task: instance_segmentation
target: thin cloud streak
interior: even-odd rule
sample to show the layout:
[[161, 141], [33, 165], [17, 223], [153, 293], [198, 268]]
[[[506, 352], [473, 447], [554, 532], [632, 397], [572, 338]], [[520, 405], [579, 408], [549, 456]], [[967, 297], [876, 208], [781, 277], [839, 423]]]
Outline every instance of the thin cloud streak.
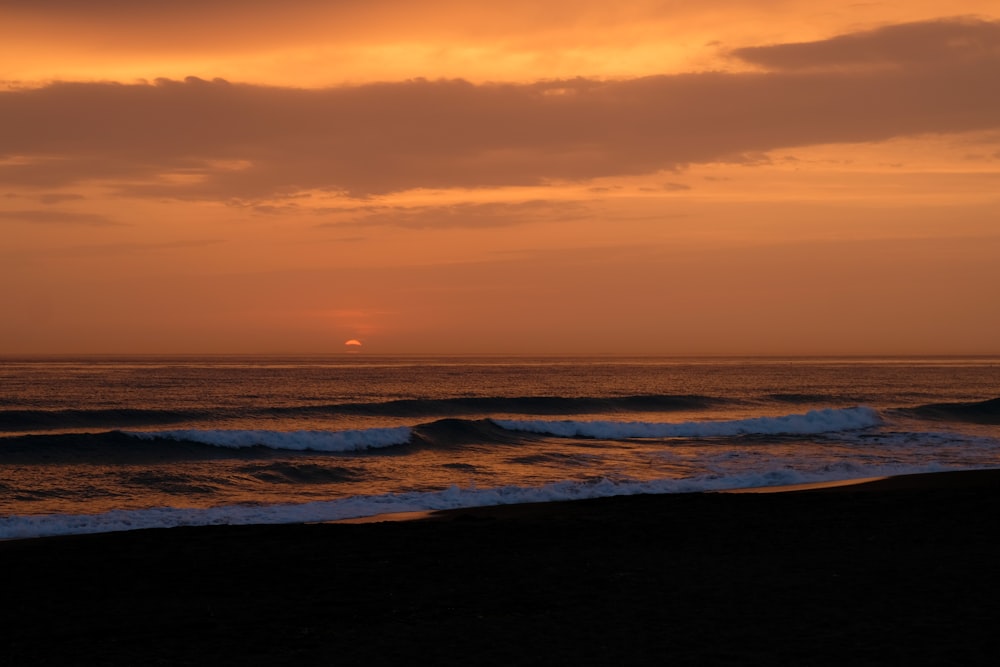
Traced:
[[109, 226], [122, 226], [123, 224], [101, 214], [75, 212], [52, 210], [14, 210], [12, 211], [0, 211], [0, 222], [5, 221], [19, 223], [57, 224], [62, 225]]
[[446, 205], [412, 206], [373, 206], [343, 221], [323, 223], [321, 227], [369, 227], [380, 226], [413, 229], [430, 229], [506, 227], [533, 223], [541, 220], [546, 222], [579, 220], [587, 215], [589, 208], [581, 202], [532, 200], [524, 202], [506, 202], [462, 203]]

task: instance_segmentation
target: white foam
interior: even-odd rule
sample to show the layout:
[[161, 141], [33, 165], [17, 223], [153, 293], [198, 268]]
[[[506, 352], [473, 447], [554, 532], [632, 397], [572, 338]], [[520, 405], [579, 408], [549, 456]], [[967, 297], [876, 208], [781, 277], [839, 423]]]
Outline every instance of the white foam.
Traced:
[[332, 452], [356, 451], [407, 444], [412, 433], [408, 427], [394, 427], [336, 431], [295, 431], [247, 430], [181, 430], [142, 432], [128, 431], [128, 435], [142, 439], [153, 439], [160, 438], [193, 442], [228, 448], [245, 448], [260, 446], [283, 450], [306, 450]]
[[881, 419], [876, 411], [867, 407], [861, 406], [852, 408], [815, 410], [804, 414], [797, 414], [775, 417], [763, 417], [739, 420], [672, 423], [648, 422], [510, 420], [492, 420], [499, 426], [509, 430], [526, 431], [565, 437], [583, 437], [607, 439], [685, 437], [712, 437], [757, 434], [763, 435], [812, 434], [862, 429], [880, 425]]
[[257, 506], [239, 505], [202, 509], [180, 508], [156, 508], [136, 510], [118, 510], [92, 515], [60, 515], [12, 516], [0, 518], [0, 539], [18, 539], [60, 535], [110, 532], [142, 529], [190, 526], [268, 524], [330, 521], [392, 513], [452, 509], [511, 504], [562, 501], [624, 495], [699, 492], [846, 480], [870, 477], [963, 469], [934, 463], [920, 466], [894, 465], [841, 465], [808, 471], [798, 471], [786, 468], [732, 475], [706, 475], [687, 479], [564, 481], [537, 487], [508, 486], [489, 489], [451, 487], [440, 491], [395, 493], [369, 496], [356, 496], [312, 503]]

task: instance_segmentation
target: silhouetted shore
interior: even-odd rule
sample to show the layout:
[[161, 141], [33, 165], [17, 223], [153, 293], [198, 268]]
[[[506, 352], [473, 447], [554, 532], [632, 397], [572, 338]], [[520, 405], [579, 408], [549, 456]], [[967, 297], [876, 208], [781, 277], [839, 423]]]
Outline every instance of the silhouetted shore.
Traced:
[[0, 566], [4, 575], [0, 663], [12, 665], [276, 664], [666, 664], [992, 664], [1000, 645], [996, 594], [1000, 557], [1000, 470], [899, 477], [858, 486], [771, 494], [694, 494], [628, 497], [454, 511], [435, 515], [430, 520], [357, 524], [206, 527], [0, 542]]

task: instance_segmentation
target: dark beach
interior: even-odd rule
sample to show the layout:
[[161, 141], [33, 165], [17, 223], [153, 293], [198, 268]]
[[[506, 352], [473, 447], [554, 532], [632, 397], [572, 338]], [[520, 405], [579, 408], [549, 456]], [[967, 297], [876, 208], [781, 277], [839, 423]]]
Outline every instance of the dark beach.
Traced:
[[453, 511], [425, 520], [346, 524], [179, 528], [0, 542], [3, 576], [1, 665], [195, 665], [550, 664], [833, 665], [994, 664], [1000, 643], [999, 566], [1000, 470], [899, 477], [855, 486], [766, 494], [697, 494], [642, 496]]

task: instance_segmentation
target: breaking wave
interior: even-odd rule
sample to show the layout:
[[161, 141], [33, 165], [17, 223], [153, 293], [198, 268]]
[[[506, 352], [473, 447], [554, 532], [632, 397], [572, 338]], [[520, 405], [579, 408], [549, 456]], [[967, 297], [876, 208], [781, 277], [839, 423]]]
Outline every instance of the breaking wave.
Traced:
[[878, 413], [867, 406], [844, 409], [827, 409], [783, 416], [721, 421], [680, 422], [550, 421], [494, 419], [443, 419], [410, 427], [403, 426], [348, 430], [180, 429], [148, 431], [112, 431], [101, 433], [35, 434], [0, 438], [0, 462], [53, 462], [83, 460], [99, 462], [190, 460], [194, 459], [267, 456], [267, 452], [365, 453], [408, 445], [437, 449], [475, 445], [515, 445], [531, 438], [546, 437], [615, 439], [814, 434], [865, 429], [882, 423]]
[[814, 434], [870, 428], [881, 424], [881, 419], [874, 409], [863, 407], [815, 410], [806, 413], [774, 417], [761, 417], [741, 420], [669, 423], [595, 421], [552, 421], [492, 420], [498, 425], [506, 429], [532, 432], [564, 437], [582, 437], [607, 439], [689, 437], [714, 437], [748, 435], [779, 435]]
[[349, 497], [333, 500], [294, 504], [254, 505], [228, 505], [202, 509], [167, 507], [133, 510], [115, 510], [98, 514], [71, 515], [63, 514], [0, 517], [0, 539], [20, 539], [50, 536], [192, 526], [268, 524], [333, 521], [395, 513], [431, 511], [526, 503], [566, 501], [625, 495], [704, 492], [856, 479], [863, 476], [883, 476], [949, 470], [945, 465], [924, 465], [920, 466], [873, 466], [837, 469], [811, 473], [780, 469], [727, 476], [710, 475], [687, 479], [564, 481], [534, 487], [508, 486], [488, 489], [451, 487], [440, 491], [418, 491]]

